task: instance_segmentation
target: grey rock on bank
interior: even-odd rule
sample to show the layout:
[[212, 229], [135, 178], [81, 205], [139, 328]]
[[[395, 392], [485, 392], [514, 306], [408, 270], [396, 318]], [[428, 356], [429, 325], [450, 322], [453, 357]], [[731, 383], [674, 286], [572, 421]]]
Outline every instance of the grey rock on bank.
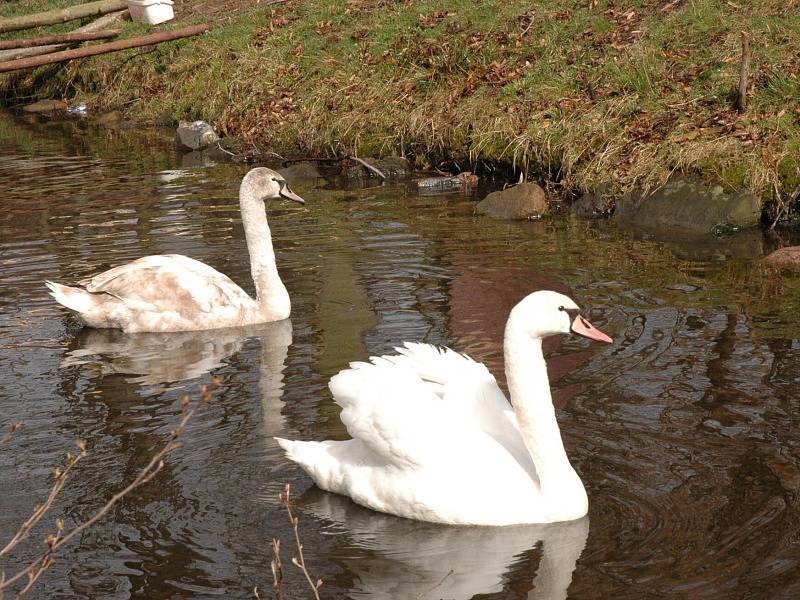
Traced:
[[463, 190], [467, 191], [478, 184], [479, 178], [470, 172], [462, 172], [457, 175], [451, 176], [438, 176], [419, 179], [415, 181], [418, 192], [423, 195], [431, 195], [443, 193], [449, 193], [454, 191]]
[[41, 100], [22, 107], [23, 112], [36, 113], [60, 111], [65, 111], [68, 107], [67, 103], [59, 100]]
[[112, 111], [110, 112], [103, 113], [97, 117], [96, 122], [99, 124], [111, 127], [119, 125], [123, 122], [123, 118], [122, 114], [118, 111]]
[[758, 196], [748, 191], [725, 194], [721, 186], [707, 187], [698, 181], [683, 177], [674, 177], [650, 196], [638, 192], [628, 193], [616, 202], [615, 219], [620, 225], [654, 231], [667, 231], [688, 234], [704, 234], [733, 229], [751, 228], [760, 224], [761, 206]]
[[212, 127], [207, 123], [203, 121], [188, 122], [184, 121], [180, 121], [176, 131], [177, 138], [180, 144], [192, 150], [197, 150], [205, 148], [218, 141], [219, 137]]
[[410, 176], [411, 172], [411, 168], [408, 160], [405, 157], [391, 156], [378, 160], [375, 165], [387, 178], [394, 179], [404, 178]]
[[[403, 157], [392, 156], [381, 159], [369, 158], [363, 158], [362, 160], [383, 173], [387, 179], [399, 179], [407, 177], [411, 174], [411, 169], [408, 160]], [[348, 179], [356, 179], [379, 178], [378, 174], [360, 164], [356, 164], [343, 170], [342, 176]]]
[[595, 219], [608, 217], [610, 213], [609, 207], [605, 200], [606, 195], [610, 192], [610, 186], [607, 184], [602, 184], [593, 191], [583, 195], [571, 205], [571, 211], [575, 216], [585, 219]]
[[303, 179], [314, 179], [321, 178], [322, 176], [316, 165], [310, 162], [298, 162], [277, 171], [288, 180]]
[[771, 266], [779, 269], [800, 272], [800, 246], [793, 246], [777, 249], [764, 258], [764, 262]]
[[491, 193], [476, 206], [476, 212], [497, 218], [521, 220], [540, 217], [548, 213], [548, 204], [544, 190], [535, 183], [523, 183], [503, 190]]

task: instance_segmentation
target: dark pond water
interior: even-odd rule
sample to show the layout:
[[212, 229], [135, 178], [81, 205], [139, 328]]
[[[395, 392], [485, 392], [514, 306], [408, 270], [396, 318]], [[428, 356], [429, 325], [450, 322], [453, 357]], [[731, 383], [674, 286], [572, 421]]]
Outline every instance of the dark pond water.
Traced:
[[[419, 598], [443, 598], [795, 598], [800, 596], [800, 430], [800, 286], [792, 279], [778, 280], [756, 263], [768, 244], [760, 234], [695, 245], [640, 240], [607, 226], [579, 222], [503, 223], [472, 216], [473, 200], [459, 196], [419, 196], [400, 186], [344, 192], [295, 183], [308, 202], [304, 208], [275, 204], [268, 207], [281, 272], [294, 301], [291, 322], [243, 330], [135, 337], [80, 330], [46, 294], [43, 279], [69, 282], [145, 254], [179, 252], [205, 261], [252, 290], [236, 197], [244, 166], [182, 167], [169, 131], [96, 129], [79, 123], [26, 123], [3, 115], [0, 119], [0, 422], [24, 421], [24, 428], [0, 450], [0, 540], [6, 540], [50, 487], [51, 472], [78, 437], [88, 441], [89, 453], [60, 496], [48, 524], [0, 564], [11, 575], [40, 549], [43, 534], [58, 515], [70, 526], [86, 518], [129, 481], [166, 440], [180, 413], [180, 396], [194, 397], [209, 374], [225, 377], [214, 402], [195, 417], [164, 470], [63, 551], [31, 595], [38, 598], [252, 598], [254, 585], [271, 597], [271, 539], [283, 539], [288, 598], [310, 597], [300, 574], [289, 562], [293, 549], [291, 528], [276, 496], [287, 482], [295, 489], [309, 571], [322, 579], [325, 598]], [[325, 383], [349, 361], [386, 352], [402, 340], [421, 340], [466, 350], [501, 374], [500, 333], [510, 305], [538, 287], [568, 291], [591, 310], [592, 320], [616, 338], [611, 347], [568, 338], [549, 349], [564, 444], [590, 495], [590, 515], [579, 522], [540, 527], [462, 528], [432, 526], [380, 515], [315, 490], [300, 470], [281, 456], [272, 435], [316, 439], [345, 436]]]

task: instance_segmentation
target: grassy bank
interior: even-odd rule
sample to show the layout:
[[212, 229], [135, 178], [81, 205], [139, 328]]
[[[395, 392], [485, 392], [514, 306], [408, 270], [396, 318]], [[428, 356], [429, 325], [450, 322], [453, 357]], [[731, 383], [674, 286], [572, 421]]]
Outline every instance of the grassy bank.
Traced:
[[[793, 2], [770, 0], [727, 2], [707, 0], [599, 0], [483, 1], [293, 0], [276, 4], [210, 0], [205, 3], [176, 2], [177, 26], [209, 19], [215, 30], [200, 38], [93, 58], [62, 68], [43, 68], [32, 74], [6, 76], [2, 83], [7, 96], [72, 97], [101, 109], [120, 108], [137, 119], [196, 118], [208, 120], [224, 132], [243, 136], [262, 148], [284, 152], [331, 152], [343, 147], [367, 155], [399, 152], [423, 162], [456, 161], [464, 168], [484, 162], [514, 165], [571, 190], [585, 190], [610, 181], [618, 192], [634, 185], [658, 183], [675, 170], [697, 174], [731, 188], [750, 187], [769, 200], [786, 197], [800, 180], [800, 12]], [[742, 30], [751, 34], [753, 84], [748, 111], [740, 116], [734, 108]], [[128, 23], [125, 36], [143, 31], [143, 27]], [[65, 2], [38, 0], [25, 5], [57, 5]]]

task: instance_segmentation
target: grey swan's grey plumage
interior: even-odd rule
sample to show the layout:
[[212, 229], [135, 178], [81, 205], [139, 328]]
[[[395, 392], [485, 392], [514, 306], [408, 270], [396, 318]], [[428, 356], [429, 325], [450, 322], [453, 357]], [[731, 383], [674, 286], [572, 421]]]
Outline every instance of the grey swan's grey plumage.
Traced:
[[227, 276], [199, 261], [182, 255], [172, 254], [147, 256], [106, 271], [79, 283], [82, 287], [71, 287], [49, 281], [45, 282], [55, 300], [73, 312], [86, 325], [97, 328], [117, 328], [129, 333], [203, 330], [246, 325], [282, 320], [290, 316], [291, 306], [289, 295], [278, 273], [264, 202], [271, 199], [287, 199], [303, 204], [304, 200], [291, 190], [283, 176], [270, 169], [261, 167], [250, 170], [242, 180], [239, 193], [240, 207], [256, 294], [254, 299]]

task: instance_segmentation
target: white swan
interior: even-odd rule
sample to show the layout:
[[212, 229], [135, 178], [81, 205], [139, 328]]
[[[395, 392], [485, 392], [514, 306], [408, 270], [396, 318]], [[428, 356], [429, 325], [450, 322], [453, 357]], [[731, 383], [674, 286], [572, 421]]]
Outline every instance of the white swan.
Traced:
[[406, 343], [397, 354], [371, 358], [371, 363], [355, 363], [331, 379], [330, 388], [342, 411], [340, 417], [353, 439], [342, 441], [304, 442], [276, 438], [288, 457], [301, 465], [321, 489], [346, 495], [359, 504], [375, 510], [422, 521], [470, 525], [504, 525], [575, 520], [587, 514], [588, 504], [583, 484], [567, 459], [555, 415], [541, 343], [545, 336], [572, 332], [600, 341], [613, 341], [583, 318], [571, 298], [551, 291], [541, 291], [530, 294], [513, 308], [506, 324], [504, 346], [506, 372], [513, 410], [486, 367], [454, 351], [423, 344]]
[[285, 319], [289, 316], [291, 307], [288, 293], [278, 273], [263, 201], [282, 198], [304, 203], [303, 199], [291, 190], [282, 175], [268, 168], [255, 168], [247, 173], [240, 186], [240, 207], [256, 294], [254, 300], [227, 276], [197, 260], [177, 254], [147, 256], [106, 271], [80, 283], [84, 288], [69, 287], [49, 281], [45, 282], [55, 300], [72, 311], [88, 326], [98, 328], [117, 328], [127, 332], [162, 332], [202, 330], [255, 324]]

